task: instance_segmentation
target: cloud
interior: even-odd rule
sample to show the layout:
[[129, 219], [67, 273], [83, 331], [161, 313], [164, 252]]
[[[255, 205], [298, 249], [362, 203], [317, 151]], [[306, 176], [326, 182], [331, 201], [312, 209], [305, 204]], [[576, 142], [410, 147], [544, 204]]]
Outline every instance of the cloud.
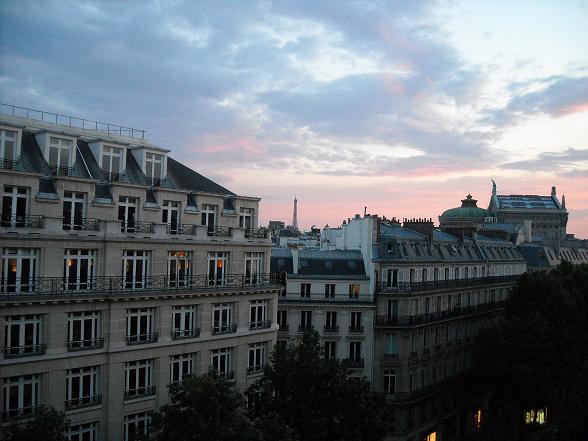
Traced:
[[567, 177], [584, 177], [588, 176], [588, 149], [578, 149], [570, 148], [563, 152], [549, 152], [543, 153], [532, 159], [500, 164], [500, 168], [506, 169], [521, 170], [533, 172], [550, 172]]

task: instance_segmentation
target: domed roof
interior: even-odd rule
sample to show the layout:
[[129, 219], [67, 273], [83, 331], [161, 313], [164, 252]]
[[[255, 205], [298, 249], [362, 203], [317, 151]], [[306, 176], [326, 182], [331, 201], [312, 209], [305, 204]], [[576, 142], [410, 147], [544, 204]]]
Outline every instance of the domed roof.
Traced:
[[471, 194], [468, 194], [465, 200], [463, 198], [461, 207], [453, 208], [447, 210], [440, 216], [440, 220], [455, 220], [459, 219], [478, 220], [483, 221], [487, 217], [494, 216], [491, 212], [485, 209], [477, 207], [477, 200], [472, 198]]

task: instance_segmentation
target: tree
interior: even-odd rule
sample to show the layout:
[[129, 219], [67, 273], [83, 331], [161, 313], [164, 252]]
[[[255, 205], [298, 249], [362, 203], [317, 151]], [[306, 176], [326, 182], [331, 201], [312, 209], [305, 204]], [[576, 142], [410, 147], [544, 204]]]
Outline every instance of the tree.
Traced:
[[[558, 268], [548, 273], [533, 273], [524, 275], [513, 292], [507, 307], [504, 320], [499, 326], [486, 330], [480, 334], [476, 344], [475, 361], [480, 384], [485, 384], [492, 393], [492, 397], [496, 410], [492, 424], [506, 431], [501, 438], [523, 436], [535, 437], [548, 436], [555, 440], [573, 439], [588, 423], [588, 407], [585, 402], [588, 395], [588, 308], [588, 264], [575, 266], [563, 262]], [[547, 408], [548, 424], [543, 429], [532, 423], [530, 429], [524, 425], [523, 411]]]
[[215, 371], [211, 371], [203, 376], [192, 376], [186, 379], [181, 383], [170, 386], [171, 403], [163, 407], [160, 412], [154, 415], [152, 429], [158, 441], [256, 441], [260, 439], [260, 435], [255, 427], [247, 417], [244, 398], [235, 390], [230, 382], [218, 377]]
[[305, 333], [299, 346], [293, 346], [286, 348], [278, 346], [272, 354], [272, 366], [266, 369], [263, 378], [249, 388], [247, 394], [250, 400], [250, 413], [255, 421], [273, 413], [277, 415], [286, 426], [295, 432], [300, 440], [313, 441], [382, 440], [391, 426], [389, 406], [383, 394], [371, 392], [369, 384], [365, 380], [350, 378], [346, 365], [340, 361], [323, 358], [318, 333]]
[[44, 406], [39, 408], [32, 418], [6, 426], [0, 426], [0, 439], [7, 441], [28, 441], [32, 440], [55, 441], [66, 441], [66, 433], [68, 429], [69, 422], [66, 418], [64, 413], [56, 410], [52, 407]]

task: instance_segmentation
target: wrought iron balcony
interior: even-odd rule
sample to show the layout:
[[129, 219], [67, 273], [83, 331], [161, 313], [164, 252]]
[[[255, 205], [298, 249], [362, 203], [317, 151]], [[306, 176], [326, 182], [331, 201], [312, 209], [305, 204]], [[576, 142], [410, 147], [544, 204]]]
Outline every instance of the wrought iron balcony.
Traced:
[[213, 326], [211, 330], [212, 334], [215, 335], [234, 333], [238, 330], [237, 329], [238, 325], [235, 323], [231, 323], [233, 324], [219, 325]]
[[230, 237], [231, 235], [232, 228], [224, 226], [215, 226], [217, 227], [208, 228], [207, 231], [207, 235], [213, 237]]
[[121, 232], [132, 233], [152, 234], [154, 231], [154, 224], [151, 222], [129, 221], [121, 221]]
[[512, 275], [508, 276], [491, 276], [463, 279], [445, 280], [441, 280], [421, 282], [398, 282], [396, 286], [388, 286], [384, 283], [378, 283], [377, 290], [378, 293], [404, 293], [408, 292], [412, 293], [440, 289], [468, 287], [492, 284], [514, 282], [518, 281], [520, 275]]
[[252, 330], [270, 328], [271, 326], [271, 320], [261, 320], [263, 321], [251, 322], [249, 324], [249, 329]]
[[247, 238], [264, 239], [268, 237], [268, 230], [264, 228], [260, 229], [249, 229], [245, 230], [245, 238]]
[[326, 296], [324, 294], [314, 293], [299, 293], [290, 292], [280, 295], [279, 300], [280, 303], [333, 303], [374, 304], [374, 297], [369, 294], [362, 294], [355, 296], [350, 296], [347, 294], [338, 294]]
[[220, 378], [222, 378], [226, 380], [234, 380], [235, 376], [235, 372], [231, 370], [226, 370], [228, 371], [218, 372], [219, 379]]
[[247, 369], [247, 374], [250, 375], [257, 373], [260, 373], [264, 371], [266, 365], [264, 364], [259, 364], [261, 365], [249, 366]]
[[99, 231], [99, 219], [89, 218], [83, 218], [79, 220], [74, 220], [74, 223], [67, 222], [64, 218], [63, 230], [92, 231]]
[[394, 316], [378, 315], [376, 319], [376, 324], [379, 326], [389, 326], [393, 327], [400, 326], [405, 326], [444, 320], [462, 316], [482, 313], [503, 308], [505, 305], [505, 301], [496, 301], [487, 303], [464, 307], [454, 307], [448, 310], [442, 310], [442, 311], [416, 315], [412, 316]]
[[188, 275], [182, 280], [164, 275], [132, 279], [125, 277], [88, 277], [83, 279], [73, 280], [62, 277], [48, 277], [17, 280], [3, 279], [0, 283], [0, 298], [16, 296], [46, 295], [71, 297], [77, 295], [93, 295], [100, 294], [106, 296], [129, 295], [135, 292], [139, 293], [148, 292], [212, 292], [232, 290], [244, 290], [263, 287], [272, 288], [277, 288], [278, 284], [273, 274], [257, 274], [257, 283], [253, 284], [244, 274], [228, 274], [219, 280], [211, 280], [208, 275]]
[[196, 235], [197, 229], [197, 225], [187, 224], [178, 224], [174, 225], [170, 224], [166, 224], [166, 230], [167, 234], [174, 235]]
[[109, 172], [105, 172], [103, 171], [104, 180], [108, 182], [123, 182], [128, 183], [131, 181], [130, 180], [126, 173]]
[[46, 343], [41, 343], [39, 344], [28, 345], [22, 346], [14, 346], [4, 347], [4, 358], [14, 358], [39, 355], [45, 354], [46, 350]]
[[171, 335], [172, 339], [176, 340], [177, 339], [191, 338], [195, 338], [200, 336], [200, 328], [191, 328], [193, 329], [179, 330], [172, 330]]
[[104, 345], [104, 337], [98, 337], [100, 338], [77, 340], [67, 341], [68, 351], [77, 351], [95, 349], [102, 348]]
[[314, 326], [312, 325], [299, 325], [298, 330], [301, 334], [302, 333], [314, 330]]
[[349, 333], [354, 333], [358, 334], [360, 333], [364, 333], [364, 326], [349, 326]]
[[279, 332], [288, 332], [289, 330], [289, 324], [280, 324], [279, 327]]
[[11, 170], [17, 170], [17, 169], [19, 165], [19, 160], [15, 160], [9, 159], [0, 158], [0, 169]]
[[102, 404], [102, 394], [96, 394], [98, 395], [87, 396], [73, 399], [65, 401], [65, 410], [69, 410], [81, 408], [94, 406]]
[[346, 359], [347, 366], [351, 369], [360, 369], [364, 368], [364, 360], [363, 358], [360, 358], [356, 359]]
[[40, 215], [34, 215], [20, 216], [3, 216], [0, 222], [0, 226], [10, 228], [44, 228], [44, 216]]
[[339, 326], [337, 325], [333, 325], [329, 326], [324, 326], [324, 332], [327, 333], [338, 333], [339, 331]]
[[141, 397], [148, 396], [152, 396], [156, 394], [156, 388], [155, 384], [150, 386], [146, 386], [133, 389], [125, 390], [124, 393], [124, 400], [128, 400]]
[[30, 417], [36, 414], [43, 406], [30, 406], [26, 407], [13, 409], [4, 410], [0, 413], [2, 421], [12, 421], [24, 418]]
[[144, 334], [126, 335], [126, 341], [128, 345], [133, 345], [157, 342], [158, 338], [158, 333], [148, 333]]

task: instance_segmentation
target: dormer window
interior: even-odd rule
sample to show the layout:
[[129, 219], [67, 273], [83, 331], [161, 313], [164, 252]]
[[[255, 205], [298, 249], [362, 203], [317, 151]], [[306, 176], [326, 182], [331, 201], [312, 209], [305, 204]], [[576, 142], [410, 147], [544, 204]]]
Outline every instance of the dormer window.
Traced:
[[0, 168], [12, 169], [16, 160], [18, 159], [18, 150], [17, 152], [18, 144], [17, 142], [18, 138], [18, 132], [12, 130], [0, 129]]
[[123, 149], [118, 147], [108, 146], [103, 146], [102, 153], [102, 159], [101, 164], [103, 173], [107, 176], [108, 180], [118, 180], [119, 175], [122, 171], [123, 157]]
[[50, 137], [49, 154], [49, 159], [48, 161], [52, 171], [56, 174], [61, 175], [68, 175], [68, 169], [73, 165], [73, 156], [72, 152], [73, 148], [73, 141], [69, 139], [60, 138], [52, 136]]
[[153, 181], [161, 180], [162, 176], [163, 155], [160, 154], [150, 153], [147, 152], [145, 156], [145, 174], [147, 178]]

